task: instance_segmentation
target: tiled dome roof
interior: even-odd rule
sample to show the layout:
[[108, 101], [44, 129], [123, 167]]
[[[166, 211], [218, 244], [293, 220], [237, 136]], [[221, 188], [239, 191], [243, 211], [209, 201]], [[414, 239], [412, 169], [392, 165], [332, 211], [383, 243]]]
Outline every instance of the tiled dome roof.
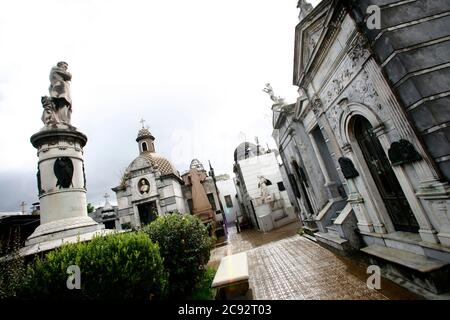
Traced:
[[161, 175], [168, 175], [173, 174], [179, 178], [180, 178], [180, 175], [178, 171], [172, 164], [170, 161], [161, 155], [151, 152], [145, 152], [140, 155], [140, 156], [150, 161], [152, 166], [157, 168], [160, 171]]

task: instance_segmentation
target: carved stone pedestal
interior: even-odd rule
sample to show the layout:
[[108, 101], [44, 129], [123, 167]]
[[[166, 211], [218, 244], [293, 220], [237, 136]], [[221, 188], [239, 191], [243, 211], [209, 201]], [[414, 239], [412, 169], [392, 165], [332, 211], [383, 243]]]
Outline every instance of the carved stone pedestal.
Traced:
[[86, 187], [83, 158], [83, 148], [88, 140], [84, 134], [75, 130], [63, 129], [44, 129], [32, 136], [30, 141], [37, 150], [37, 154], [39, 159], [37, 176], [40, 205], [41, 224], [27, 240], [23, 251], [29, 254], [41, 251], [43, 247], [49, 249], [59, 246], [64, 240], [70, 238], [72, 242], [82, 235], [93, 234], [104, 229], [104, 226], [97, 223], [87, 214]]

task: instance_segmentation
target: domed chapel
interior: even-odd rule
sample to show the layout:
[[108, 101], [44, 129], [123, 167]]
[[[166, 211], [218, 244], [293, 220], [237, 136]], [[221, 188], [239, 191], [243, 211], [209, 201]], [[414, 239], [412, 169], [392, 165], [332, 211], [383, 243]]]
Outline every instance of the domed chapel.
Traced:
[[118, 214], [122, 228], [137, 227], [150, 223], [159, 215], [174, 212], [186, 212], [185, 203], [181, 188], [183, 182], [178, 171], [169, 160], [155, 152], [155, 138], [146, 127], [142, 126], [137, 135], [136, 142], [138, 143], [139, 153], [138, 157], [134, 159], [126, 169], [118, 186], [112, 189], [116, 194], [118, 206]]

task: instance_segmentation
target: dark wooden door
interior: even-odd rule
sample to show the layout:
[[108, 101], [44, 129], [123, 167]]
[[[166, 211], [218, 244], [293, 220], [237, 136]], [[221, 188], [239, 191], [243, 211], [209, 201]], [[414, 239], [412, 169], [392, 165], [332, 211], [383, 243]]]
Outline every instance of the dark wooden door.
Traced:
[[138, 209], [140, 218], [141, 225], [145, 225], [150, 223], [157, 218], [158, 213], [157, 212], [156, 202], [148, 202], [143, 204], [138, 205]]
[[355, 135], [371, 174], [375, 182], [396, 230], [401, 231], [414, 232], [418, 232], [419, 226], [414, 216], [401, 187], [394, 173], [390, 162], [387, 158], [385, 153], [378, 139], [373, 132], [373, 129], [368, 120], [362, 117], [358, 117], [355, 121]]

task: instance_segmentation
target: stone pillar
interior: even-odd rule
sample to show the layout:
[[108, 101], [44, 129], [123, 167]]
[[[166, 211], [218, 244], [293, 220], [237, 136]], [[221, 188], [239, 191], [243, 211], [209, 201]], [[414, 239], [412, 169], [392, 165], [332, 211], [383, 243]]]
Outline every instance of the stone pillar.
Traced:
[[[347, 201], [350, 203], [355, 214], [357, 219], [357, 224], [360, 231], [367, 232], [374, 232], [374, 227], [371, 219], [367, 211], [365, 206], [365, 202], [363, 197], [360, 193], [356, 185], [354, 180], [356, 176], [352, 178], [346, 178], [349, 193]], [[349, 159], [353, 162], [353, 152], [351, 146], [347, 144], [343, 146], [343, 156]], [[385, 232], [384, 226], [382, 228]]]
[[28, 246], [75, 236], [101, 230], [104, 226], [95, 222], [87, 213], [86, 190], [86, 184], [83, 157], [83, 148], [86, 144], [87, 138], [84, 134], [74, 129], [44, 129], [30, 137], [31, 144], [36, 148], [39, 160], [38, 167], [38, 184], [41, 213], [41, 224], [27, 240], [24, 245]]
[[[328, 153], [330, 158], [334, 162], [328, 148], [330, 144], [330, 137], [334, 137], [326, 116], [324, 112], [324, 107], [322, 102], [320, 98], [316, 95], [312, 98], [311, 107], [316, 118], [319, 129], [324, 139], [322, 142], [325, 144]], [[329, 198], [338, 201], [343, 199], [339, 192], [337, 182], [331, 179], [330, 174], [327, 169], [322, 155], [317, 144], [318, 142], [314, 136], [311, 131], [309, 134], [315, 154], [317, 155], [318, 163], [322, 170], [323, 174], [325, 178], [325, 187], [327, 191]], [[339, 155], [340, 151], [339, 148], [333, 148], [332, 150]]]

